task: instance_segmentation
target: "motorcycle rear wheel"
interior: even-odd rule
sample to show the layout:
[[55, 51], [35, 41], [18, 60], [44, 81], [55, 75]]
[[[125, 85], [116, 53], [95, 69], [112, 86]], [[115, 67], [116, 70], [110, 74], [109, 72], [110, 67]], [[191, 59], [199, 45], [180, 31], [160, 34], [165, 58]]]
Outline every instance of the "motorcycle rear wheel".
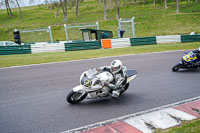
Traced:
[[120, 92], [120, 95], [126, 91], [129, 87], [129, 83], [127, 83], [124, 88], [124, 90]]
[[84, 93], [84, 94], [79, 92], [69, 91], [71, 92], [67, 95], [66, 100], [67, 102], [71, 104], [75, 104], [79, 103], [86, 98], [87, 94], [88, 93]]

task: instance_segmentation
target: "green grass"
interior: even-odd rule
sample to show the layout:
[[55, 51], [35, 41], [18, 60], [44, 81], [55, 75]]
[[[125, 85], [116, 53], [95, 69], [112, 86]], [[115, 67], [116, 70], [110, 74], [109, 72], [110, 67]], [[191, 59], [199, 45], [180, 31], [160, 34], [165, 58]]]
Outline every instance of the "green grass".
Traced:
[[[0, 56], [0, 67], [18, 66], [23, 65], [38, 64], [42, 63], [55, 62], [66, 61], [84, 59], [94, 58], [101, 57], [114, 56], [132, 54], [147, 53], [165, 51], [177, 50], [190, 49], [195, 49], [199, 47], [200, 43], [198, 42], [195, 42], [191, 43], [184, 43], [164, 44], [153, 45], [135, 46], [123, 48], [113, 49], [107, 49], [89, 50], [77, 51], [57, 52], [41, 53], [35, 54], [31, 54], [11, 55], [6, 55]], [[181, 59], [181, 54], [180, 57]]]
[[[200, 34], [200, 2], [197, 3], [193, 2], [180, 1], [180, 14], [176, 14], [176, 3], [168, 0], [168, 9], [164, 9], [164, 3], [159, 2], [154, 9], [151, 0], [147, 0], [146, 5], [140, 1], [140, 3], [134, 3], [126, 5], [122, 2], [120, 6], [120, 18], [130, 18], [135, 16], [135, 22], [136, 36], [139, 37], [151, 36], [162, 35], [167, 35], [188, 34], [193, 31]], [[13, 9], [13, 17], [7, 15], [5, 10], [0, 10], [0, 41], [7, 40], [13, 40], [13, 33], [14, 29], [28, 29], [47, 28], [50, 24], [52, 27], [53, 40], [65, 40], [65, 34], [63, 24], [65, 23], [63, 20], [62, 10], [59, 10], [59, 15], [56, 19], [54, 16], [55, 14], [55, 10], [50, 10], [45, 6], [34, 6], [32, 7], [23, 7], [22, 12], [24, 21], [22, 23], [20, 20], [17, 9]], [[110, 10], [108, 2], [108, 20], [104, 22], [104, 16], [103, 5], [104, 4], [100, 5], [94, 1], [96, 0], [91, 0], [80, 3], [80, 13], [77, 18], [75, 15], [75, 7], [70, 7], [68, 11], [68, 17], [69, 21], [65, 24], [71, 24], [94, 23], [98, 21], [100, 25], [100, 29], [105, 29], [114, 31], [114, 37], [117, 37], [118, 22], [116, 18], [116, 9]], [[69, 34], [69, 40], [78, 39], [76, 31]], [[35, 38], [31, 36], [26, 39], [21, 40], [27, 42], [34, 42], [40, 40]], [[41, 40], [50, 40], [48, 36], [40, 36]], [[33, 36], [37, 36], [34, 33]]]
[[199, 133], [200, 131], [200, 119], [195, 120], [190, 122], [183, 122], [183, 124], [181, 124], [181, 126], [175, 128], [164, 130], [157, 130], [156, 133]]

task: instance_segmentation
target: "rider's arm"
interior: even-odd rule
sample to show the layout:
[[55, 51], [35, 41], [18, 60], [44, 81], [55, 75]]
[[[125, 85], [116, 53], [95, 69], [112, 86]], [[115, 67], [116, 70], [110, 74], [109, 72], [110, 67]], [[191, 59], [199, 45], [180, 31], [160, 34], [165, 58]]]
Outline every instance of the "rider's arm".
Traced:
[[111, 69], [107, 66], [104, 66], [97, 68], [97, 71], [101, 72], [105, 71], [109, 71]]
[[196, 54], [198, 54], [198, 50], [193, 50], [192, 52]]
[[127, 77], [127, 68], [125, 67], [122, 68], [122, 73], [120, 78], [118, 80], [115, 85], [116, 85], [116, 89], [118, 89], [123, 83], [126, 79]]
[[191, 51], [197, 55], [198, 61], [200, 58], [200, 54], [199, 50], [198, 50]]

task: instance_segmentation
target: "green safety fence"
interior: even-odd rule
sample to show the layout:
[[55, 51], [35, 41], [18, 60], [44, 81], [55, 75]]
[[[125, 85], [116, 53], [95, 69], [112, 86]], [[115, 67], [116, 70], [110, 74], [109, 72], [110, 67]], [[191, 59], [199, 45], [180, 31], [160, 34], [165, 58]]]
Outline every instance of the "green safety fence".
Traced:
[[19, 54], [30, 54], [31, 53], [31, 49], [30, 45], [21, 45], [19, 46], [0, 46], [0, 55], [4, 55]]
[[82, 50], [94, 49], [98, 49], [101, 48], [101, 43], [97, 41], [85, 41], [83, 42], [79, 42], [65, 43], [65, 51], [69, 51]]
[[139, 37], [137, 38], [130, 38], [131, 46], [145, 45], [157, 44], [156, 41], [156, 37]]
[[181, 42], [193, 42], [200, 41], [200, 35], [181, 35]]

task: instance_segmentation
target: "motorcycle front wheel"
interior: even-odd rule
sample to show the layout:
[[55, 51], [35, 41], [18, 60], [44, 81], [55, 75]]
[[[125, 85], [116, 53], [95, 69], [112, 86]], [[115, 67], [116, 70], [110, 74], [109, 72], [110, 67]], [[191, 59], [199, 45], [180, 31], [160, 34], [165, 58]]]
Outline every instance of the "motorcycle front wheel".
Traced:
[[180, 64], [176, 64], [172, 69], [173, 72], [175, 72], [179, 70], [180, 68]]
[[75, 104], [79, 103], [84, 99], [86, 98], [87, 94], [86, 92], [82, 93], [78, 92], [70, 91], [71, 92], [67, 95], [66, 100], [67, 102], [71, 104]]

